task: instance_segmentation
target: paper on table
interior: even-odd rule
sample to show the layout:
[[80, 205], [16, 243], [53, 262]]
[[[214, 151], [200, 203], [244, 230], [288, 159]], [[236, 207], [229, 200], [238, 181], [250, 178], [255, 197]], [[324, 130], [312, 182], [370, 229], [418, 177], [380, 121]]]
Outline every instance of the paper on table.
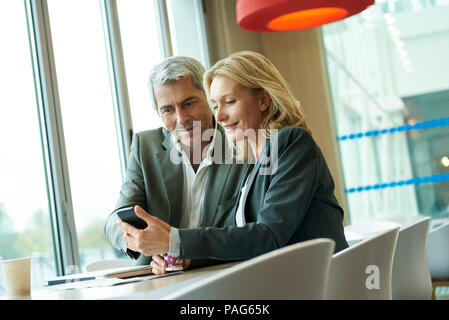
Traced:
[[42, 281], [43, 285], [53, 285], [64, 284], [68, 282], [72, 282], [85, 281], [97, 279], [106, 277], [111, 278], [127, 278], [147, 275], [152, 274], [152, 270], [151, 266], [147, 265], [136, 266], [128, 267], [104, 269], [96, 271], [82, 273], [51, 278], [45, 279]]
[[49, 286], [46, 288], [51, 289], [59, 290], [78, 289], [112, 286], [127, 283], [142, 281], [148, 280], [156, 278], [168, 276], [181, 273], [184, 271], [180, 270], [182, 271], [171, 272], [161, 275], [157, 275], [143, 276], [123, 279], [119, 278], [100, 278], [92, 280], [77, 281], [73, 282], [64, 283], [56, 285]]

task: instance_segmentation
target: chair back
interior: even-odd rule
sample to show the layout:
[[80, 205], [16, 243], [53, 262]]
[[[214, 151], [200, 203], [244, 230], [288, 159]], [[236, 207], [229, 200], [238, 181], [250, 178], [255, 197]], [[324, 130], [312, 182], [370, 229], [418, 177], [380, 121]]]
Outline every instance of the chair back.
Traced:
[[334, 300], [364, 300], [391, 299], [391, 281], [393, 257], [399, 229], [397, 226], [385, 231], [383, 231], [361, 241], [333, 255], [329, 275], [328, 284], [327, 299]]
[[428, 236], [427, 247], [428, 261], [430, 273], [432, 280], [445, 280], [449, 279], [449, 221], [443, 224], [431, 229]]
[[404, 226], [399, 231], [393, 262], [392, 287], [392, 298], [395, 300], [403, 300], [430, 299], [432, 292], [432, 285], [427, 258], [427, 240], [431, 218], [427, 217]]
[[402, 225], [396, 221], [384, 220], [378, 220], [374, 221], [371, 221], [363, 223], [353, 224], [344, 227], [344, 231], [347, 242], [351, 246], [365, 239], [370, 238], [385, 231], [396, 227], [400, 227]]
[[287, 246], [245, 261], [199, 280], [163, 298], [165, 300], [175, 299], [202, 300], [212, 300], [216, 299], [225, 300], [258, 299], [273, 300], [280, 299], [284, 300], [291, 299], [324, 299], [325, 297], [330, 262], [335, 245], [334, 241], [330, 239], [315, 239]]

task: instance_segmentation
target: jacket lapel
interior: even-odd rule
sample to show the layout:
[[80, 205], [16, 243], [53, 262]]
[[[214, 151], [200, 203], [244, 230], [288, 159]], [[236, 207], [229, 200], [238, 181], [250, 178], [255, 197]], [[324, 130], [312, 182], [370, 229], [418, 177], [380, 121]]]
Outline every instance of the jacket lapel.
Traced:
[[[244, 197], [242, 201], [242, 209], [245, 214], [245, 212], [244, 208], [246, 204], [247, 199], [247, 195], [248, 195], [260, 170], [262, 163], [265, 168], [265, 166], [270, 164], [270, 157], [269, 159], [270, 151], [270, 145], [271, 147], [270, 139], [267, 139], [263, 149], [258, 160], [255, 165], [252, 172], [251, 171], [251, 176], [248, 182], [248, 183], [245, 194], [240, 196]], [[246, 224], [246, 218], [244, 213], [243, 216], [244, 224]], [[248, 175], [249, 169], [246, 172], [246, 176]]]
[[202, 205], [204, 218], [202, 225], [205, 226], [211, 226], [217, 212], [217, 209], [220, 202], [223, 191], [231, 166], [230, 164], [217, 164], [213, 163], [209, 169], [209, 174], [206, 185], [205, 190], [205, 197]]
[[[212, 163], [209, 169], [205, 190], [206, 191], [202, 205], [202, 210], [204, 218], [202, 225], [205, 226], [210, 226], [214, 220], [223, 192], [226, 181], [231, 168], [231, 164], [225, 164], [227, 152], [229, 145], [224, 132], [221, 126], [216, 125], [213, 149], [212, 152]], [[220, 148], [218, 153], [216, 148]]]
[[[167, 222], [171, 225], [177, 227], [179, 225], [182, 212], [183, 180], [183, 166], [181, 160], [180, 153], [176, 150], [172, 150], [174, 146], [171, 140], [170, 132], [165, 132], [165, 138], [162, 142], [162, 149], [158, 152], [157, 157], [160, 164], [163, 178], [165, 186], [166, 196], [168, 200], [169, 206], [167, 214], [168, 219]], [[161, 213], [164, 217], [165, 214]]]

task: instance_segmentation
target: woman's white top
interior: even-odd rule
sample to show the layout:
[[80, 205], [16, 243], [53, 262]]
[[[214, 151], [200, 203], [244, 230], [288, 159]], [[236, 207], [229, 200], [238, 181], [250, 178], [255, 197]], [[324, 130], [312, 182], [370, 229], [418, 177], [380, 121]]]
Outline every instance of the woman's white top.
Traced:
[[243, 209], [243, 201], [245, 193], [247, 186], [247, 184], [246, 184], [242, 187], [241, 191], [238, 208], [236, 214], [236, 224], [239, 228], [240, 227], [244, 225], [243, 214], [244, 214]]

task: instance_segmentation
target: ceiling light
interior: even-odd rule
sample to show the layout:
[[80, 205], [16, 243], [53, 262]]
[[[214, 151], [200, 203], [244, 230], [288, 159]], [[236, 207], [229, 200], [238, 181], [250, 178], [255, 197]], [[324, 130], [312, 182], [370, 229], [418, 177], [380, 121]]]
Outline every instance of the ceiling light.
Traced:
[[329, 23], [334, 22], [359, 13], [374, 4], [374, 0], [274, 0], [237, 0], [236, 5], [236, 10], [237, 24], [243, 29], [258, 32], [271, 32], [288, 31], [306, 29], [320, 26]]
[[449, 158], [446, 156], [445, 156], [441, 158], [441, 162], [444, 167], [449, 167]]

